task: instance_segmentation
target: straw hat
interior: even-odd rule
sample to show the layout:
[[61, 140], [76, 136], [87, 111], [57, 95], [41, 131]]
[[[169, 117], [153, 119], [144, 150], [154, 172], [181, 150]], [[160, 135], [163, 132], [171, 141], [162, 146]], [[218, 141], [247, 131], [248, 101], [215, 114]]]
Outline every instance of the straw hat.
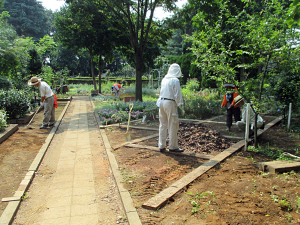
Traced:
[[40, 82], [42, 78], [37, 77], [33, 76], [28, 82], [28, 85], [34, 85]]
[[226, 83], [221, 87], [225, 88], [223, 87], [229, 87], [233, 88], [236, 87], [232, 84]]
[[182, 75], [180, 66], [178, 64], [174, 63], [175, 64], [172, 64], [169, 68], [168, 72], [165, 77], [166, 78], [180, 78]]
[[238, 96], [234, 98], [235, 104], [233, 105], [236, 105], [240, 103], [242, 103], [242, 105], [244, 105], [244, 101], [242, 96], [238, 95]]

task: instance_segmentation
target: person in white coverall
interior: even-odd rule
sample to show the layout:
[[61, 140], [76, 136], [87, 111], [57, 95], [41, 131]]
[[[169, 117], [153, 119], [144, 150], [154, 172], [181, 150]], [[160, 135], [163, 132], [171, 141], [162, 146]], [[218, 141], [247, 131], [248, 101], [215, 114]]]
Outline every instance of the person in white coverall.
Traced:
[[179, 79], [182, 75], [180, 67], [178, 64], [172, 64], [169, 68], [168, 72], [163, 79], [161, 83], [160, 97], [158, 101], [159, 111], [159, 118], [160, 122], [159, 129], [159, 143], [158, 143], [160, 151], [162, 152], [166, 150], [167, 130], [169, 134], [169, 151], [174, 152], [183, 152], [183, 150], [179, 148], [178, 143], [178, 139], [177, 134], [179, 127], [179, 120], [177, 106], [182, 110], [183, 116], [185, 112], [183, 108], [183, 101]]

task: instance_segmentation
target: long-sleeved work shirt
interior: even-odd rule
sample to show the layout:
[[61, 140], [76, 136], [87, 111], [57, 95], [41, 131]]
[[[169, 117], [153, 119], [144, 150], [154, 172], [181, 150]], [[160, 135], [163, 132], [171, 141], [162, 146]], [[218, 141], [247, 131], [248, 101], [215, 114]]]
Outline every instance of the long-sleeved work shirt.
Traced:
[[163, 78], [161, 85], [160, 96], [161, 98], [165, 98], [174, 100], [176, 102], [177, 106], [181, 107], [184, 104], [183, 99], [181, 91], [180, 83], [178, 78]]

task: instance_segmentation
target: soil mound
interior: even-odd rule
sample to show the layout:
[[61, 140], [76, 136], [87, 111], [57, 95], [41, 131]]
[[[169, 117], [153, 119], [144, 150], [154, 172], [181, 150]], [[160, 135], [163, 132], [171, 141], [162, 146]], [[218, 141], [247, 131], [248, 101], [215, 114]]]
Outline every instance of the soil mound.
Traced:
[[178, 137], [178, 141], [179, 145], [185, 152], [202, 153], [221, 152], [231, 146], [231, 140], [223, 137], [221, 135], [219, 132], [205, 125], [201, 124], [192, 124], [180, 123], [179, 128]]

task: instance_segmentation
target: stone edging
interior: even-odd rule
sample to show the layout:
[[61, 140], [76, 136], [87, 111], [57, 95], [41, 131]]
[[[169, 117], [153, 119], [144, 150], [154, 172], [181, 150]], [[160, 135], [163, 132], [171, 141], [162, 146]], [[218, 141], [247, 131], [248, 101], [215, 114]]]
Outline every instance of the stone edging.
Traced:
[[123, 187], [122, 182], [123, 178], [121, 173], [120, 172], [117, 161], [115, 158], [114, 154], [112, 153], [112, 149], [107, 137], [104, 129], [101, 129], [100, 121], [99, 117], [96, 113], [95, 110], [95, 106], [92, 100], [91, 101], [94, 111], [94, 115], [96, 119], [104, 144], [106, 150], [110, 165], [112, 171], [118, 188], [125, 211], [128, 221], [130, 225], [142, 225], [138, 214], [135, 207], [133, 205], [133, 201], [131, 197], [129, 192]]
[[0, 144], [7, 139], [15, 132], [18, 130], [18, 124], [11, 124], [6, 128], [4, 129], [6, 130], [1, 131], [0, 134]]
[[0, 225], [11, 225], [19, 207], [21, 202], [22, 198], [29, 187], [41, 162], [42, 162], [44, 156], [54, 136], [56, 131], [62, 120], [71, 102], [72, 101], [69, 101], [62, 112], [60, 116], [53, 127], [40, 150], [37, 154], [28, 171], [24, 178], [21, 182], [18, 188], [13, 197], [3, 198], [2, 201], [7, 201], [9, 202], [5, 209], [0, 218]]

